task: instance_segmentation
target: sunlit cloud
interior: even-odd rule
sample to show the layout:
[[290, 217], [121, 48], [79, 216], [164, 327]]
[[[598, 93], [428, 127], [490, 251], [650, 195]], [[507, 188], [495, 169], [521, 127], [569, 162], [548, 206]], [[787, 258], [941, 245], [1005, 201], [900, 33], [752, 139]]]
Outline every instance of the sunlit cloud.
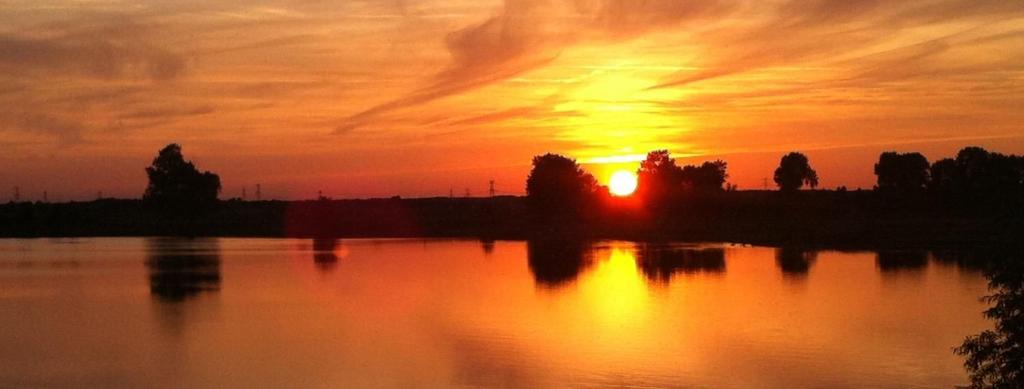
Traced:
[[[32, 177], [77, 175], [68, 165], [101, 166], [121, 179], [107, 182], [107, 193], [134, 197], [143, 185], [141, 169], [108, 158], [115, 155], [145, 164], [162, 144], [177, 141], [221, 173], [227, 189], [258, 181], [274, 182], [290, 194], [321, 186], [335, 196], [422, 195], [485, 182], [493, 175], [503, 182], [522, 182], [532, 155], [558, 151], [589, 164], [625, 164], [653, 149], [668, 149], [681, 158], [729, 157], [733, 180], [742, 186], [759, 186], [777, 152], [861, 148], [865, 159], [891, 145], [921, 145], [934, 154], [977, 141], [1002, 152], [1022, 152], [1024, 89], [1024, 8], [1012, 1], [929, 0], [897, 3], [868, 0], [757, 1], [585, 0], [394, 1], [382, 0], [307, 2], [274, 0], [262, 2], [11, 2], [0, 5], [0, 157], [11, 168], [0, 174], [0, 186], [24, 185]], [[835, 173], [820, 169], [824, 184], [870, 185], [871, 169]], [[418, 178], [394, 152], [416, 158], [417, 170], [452, 171]], [[814, 160], [839, 165], [838, 157], [825, 154]], [[54, 178], [52, 194], [66, 184]], [[411, 171], [399, 180], [389, 171]], [[751, 154], [772, 156], [753, 162]], [[847, 163], [870, 166], [866, 159]]]

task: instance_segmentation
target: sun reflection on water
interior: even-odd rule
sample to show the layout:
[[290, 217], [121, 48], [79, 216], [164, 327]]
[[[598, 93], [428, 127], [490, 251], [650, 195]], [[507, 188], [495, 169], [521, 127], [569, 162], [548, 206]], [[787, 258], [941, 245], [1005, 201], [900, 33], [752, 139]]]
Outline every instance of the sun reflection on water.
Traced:
[[620, 328], [624, 326], [637, 325], [643, 322], [646, 315], [648, 303], [648, 294], [646, 282], [636, 265], [636, 246], [628, 243], [612, 243], [609, 247], [598, 254], [599, 258], [607, 255], [603, 260], [599, 259], [593, 271], [588, 274], [580, 281], [580, 295], [592, 312], [594, 321], [610, 328]]

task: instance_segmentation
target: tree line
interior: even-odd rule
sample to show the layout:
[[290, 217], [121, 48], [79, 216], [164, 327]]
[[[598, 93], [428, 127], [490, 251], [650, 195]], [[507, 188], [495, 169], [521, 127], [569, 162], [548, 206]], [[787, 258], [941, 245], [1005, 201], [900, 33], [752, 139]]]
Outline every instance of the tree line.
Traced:
[[[1000, 204], [1024, 200], [1024, 157], [991, 152], [979, 147], [965, 147], [954, 157], [930, 162], [920, 153], [882, 152], [873, 167], [878, 182], [874, 190], [889, 199], [929, 197], [949, 203], [979, 203]], [[578, 216], [599, 205], [610, 197], [607, 187], [603, 186], [574, 159], [561, 155], [549, 153], [533, 157], [532, 168], [526, 181], [527, 203], [535, 210], [558, 216]], [[680, 165], [666, 149], [648, 152], [637, 168], [638, 186], [635, 196], [649, 209], [665, 209], [688, 196], [710, 194], [736, 189], [728, 183], [728, 163], [722, 160], [707, 161], [697, 164]], [[160, 150], [146, 171], [149, 180], [143, 199], [148, 206], [175, 214], [185, 214], [210, 208], [217, 203], [221, 187], [219, 175], [208, 171], [200, 171], [192, 162], [185, 159], [180, 144], [170, 144]], [[806, 155], [799, 152], [791, 152], [782, 156], [772, 178], [781, 193], [793, 193], [805, 187], [816, 188], [820, 178]]]
[[[945, 158], [931, 163], [920, 153], [883, 152], [873, 168], [877, 178], [876, 191], [889, 197], [909, 197], [929, 195], [947, 201], [1020, 201], [1024, 196], [1024, 157], [991, 152], [979, 147], [965, 147], [953, 158]], [[636, 195], [649, 207], [658, 208], [691, 194], [712, 193], [733, 190], [734, 186], [728, 185], [727, 162], [720, 160], [708, 161], [695, 165], [679, 165], [666, 149], [649, 152], [637, 170], [638, 184]], [[572, 158], [555, 154], [545, 154], [533, 158], [533, 167], [527, 180], [527, 197], [533, 207], [544, 212], [578, 213], [582, 209], [608, 195], [607, 188], [603, 187]], [[772, 176], [781, 193], [793, 193], [804, 187], [817, 188], [820, 178], [806, 155], [798, 151], [783, 155]]]

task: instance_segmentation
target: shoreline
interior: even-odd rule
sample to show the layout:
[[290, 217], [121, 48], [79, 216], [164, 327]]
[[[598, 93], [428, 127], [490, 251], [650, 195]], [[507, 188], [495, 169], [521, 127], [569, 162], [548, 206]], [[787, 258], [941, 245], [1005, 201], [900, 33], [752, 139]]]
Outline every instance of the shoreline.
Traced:
[[221, 201], [212, 209], [193, 215], [169, 214], [148, 208], [141, 200], [108, 199], [73, 203], [0, 203], [0, 237], [18, 238], [187, 236], [200, 237], [359, 238], [459, 238], [483, 240], [526, 240], [549, 239], [702, 242], [723, 242], [778, 247], [869, 249], [987, 247], [1021, 246], [1024, 233], [1024, 220], [1018, 207], [991, 212], [947, 210], [934, 203], [912, 202], [905, 208], [871, 192], [807, 192], [791, 198], [772, 192], [730, 192], [690, 199], [673, 209], [654, 212], [625, 204], [611, 204], [579, 220], [539, 217], [529, 211], [525, 197], [385, 199], [288, 201]]

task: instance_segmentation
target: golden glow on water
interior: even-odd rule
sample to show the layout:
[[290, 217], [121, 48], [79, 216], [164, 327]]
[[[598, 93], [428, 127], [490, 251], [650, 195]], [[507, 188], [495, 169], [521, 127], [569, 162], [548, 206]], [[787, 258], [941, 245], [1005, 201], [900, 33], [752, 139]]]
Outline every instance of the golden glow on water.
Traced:
[[624, 330], [646, 320], [647, 286], [636, 266], [636, 259], [631, 246], [614, 246], [603, 253], [606, 257], [601, 259], [592, 272], [587, 274], [580, 286], [581, 298], [592, 311], [591, 320], [610, 330]]
[[[985, 280], [979, 273], [932, 261], [919, 267], [881, 269], [875, 252], [820, 252], [804, 271], [797, 265], [783, 271], [774, 248], [664, 245], [679, 256], [654, 257], [644, 245], [627, 242], [594, 243], [577, 269], [529, 267], [526, 243], [428, 240], [345, 240], [334, 245], [303, 240], [263, 239], [183, 240], [175, 253], [141, 239], [80, 239], [72, 244], [58, 240], [0, 241], [0, 318], [5, 326], [0, 335], [0, 387], [30, 382], [47, 386], [153, 386], [153, 382], [182, 387], [267, 386], [382, 387], [543, 387], [672, 386], [729, 388], [894, 387], [950, 387], [967, 383], [961, 362], [949, 348], [987, 326], [978, 297], [986, 293]], [[219, 279], [160, 278], [161, 273], [183, 269], [152, 264], [152, 258], [187, 262], [197, 246]], [[152, 281], [164, 279], [163, 298], [151, 292]], [[194, 290], [197, 281], [212, 288]]]

